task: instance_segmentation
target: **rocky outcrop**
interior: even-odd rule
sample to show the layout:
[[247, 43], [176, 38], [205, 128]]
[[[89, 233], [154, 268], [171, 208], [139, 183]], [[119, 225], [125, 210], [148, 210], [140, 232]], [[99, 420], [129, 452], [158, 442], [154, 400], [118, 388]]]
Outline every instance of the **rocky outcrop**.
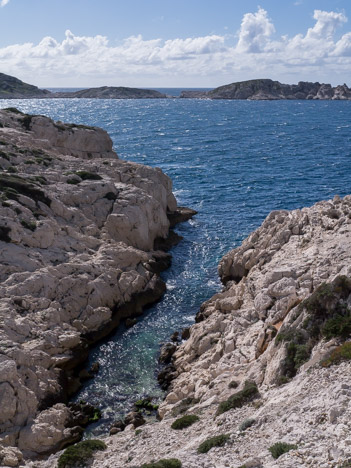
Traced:
[[[152, 460], [177, 458], [183, 468], [242, 466], [271, 468], [312, 467], [322, 468], [348, 466], [351, 458], [351, 386], [349, 380], [351, 369], [351, 196], [336, 197], [332, 200], [320, 202], [310, 208], [291, 211], [275, 211], [237, 248], [228, 253], [220, 262], [219, 273], [225, 285], [223, 290], [203, 304], [197, 322], [190, 329], [190, 337], [178, 347], [172, 357], [172, 364], [175, 375], [166, 398], [159, 408], [161, 423], [143, 425], [137, 435], [130, 424], [123, 432], [106, 439], [108, 450], [103, 454], [97, 454], [93, 466], [97, 468], [139, 466]], [[175, 419], [184, 414], [195, 415], [200, 419], [182, 430], [172, 429]], [[211, 438], [212, 442], [222, 442], [204, 454], [199, 448], [201, 444]], [[53, 457], [41, 467], [54, 466], [57, 457]]]
[[51, 95], [50, 91], [40, 89], [35, 86], [25, 83], [18, 79], [9, 75], [4, 74], [0, 72], [0, 99], [14, 99], [37, 98], [45, 98]]
[[155, 240], [167, 237], [170, 224], [167, 215], [178, 211], [170, 179], [159, 169], [119, 160], [105, 131], [97, 128], [54, 122], [47, 117], [26, 115], [14, 109], [0, 110], [0, 420], [0, 452], [1, 464], [13, 463], [19, 451], [8, 447], [17, 447], [26, 455], [42, 453], [59, 448], [80, 436], [79, 428], [72, 423], [72, 411], [64, 404], [70, 391], [77, 387], [71, 370], [86, 358], [89, 345], [116, 327], [121, 320], [141, 313], [142, 306], [158, 299], [166, 288], [157, 273], [169, 265], [169, 254], [153, 250]]
[[283, 84], [279, 82], [268, 79], [257, 79], [233, 83], [219, 87], [207, 92], [189, 91], [182, 91], [180, 98], [220, 99], [239, 100], [279, 100], [283, 99], [296, 100], [351, 100], [351, 90], [346, 84], [333, 87], [329, 84], [324, 84], [308, 82], [300, 82], [296, 85]]

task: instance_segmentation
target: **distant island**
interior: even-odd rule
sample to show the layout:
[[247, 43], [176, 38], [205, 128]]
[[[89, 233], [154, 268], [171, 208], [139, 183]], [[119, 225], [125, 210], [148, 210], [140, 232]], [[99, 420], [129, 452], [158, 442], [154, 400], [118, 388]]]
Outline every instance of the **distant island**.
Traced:
[[258, 79], [238, 82], [222, 86], [206, 92], [196, 91], [182, 91], [180, 98], [220, 99], [231, 100], [351, 100], [351, 90], [346, 84], [333, 87], [329, 84], [321, 84], [318, 82], [300, 82], [296, 85], [283, 84], [278, 81], [274, 81], [269, 79]]
[[97, 88], [91, 88], [73, 92], [51, 92], [47, 90], [42, 90], [35, 86], [25, 83], [14, 77], [1, 73], [0, 74], [0, 99], [8, 99], [57, 98], [79, 98], [102, 99], [158, 99], [171, 97], [154, 90], [123, 87], [110, 87], [106, 86]]
[[[188, 98], [196, 99], [225, 100], [351, 100], [351, 89], [345, 84], [333, 87], [329, 84], [308, 82], [301, 82], [291, 85], [268, 79], [255, 79], [228, 84], [209, 91], [182, 91], [179, 98], [183, 99]], [[15, 77], [0, 73], [0, 99], [17, 99], [78, 98], [101, 99], [160, 99], [175, 98], [155, 90], [124, 87], [112, 87], [106, 86], [69, 92], [51, 92], [23, 82]]]

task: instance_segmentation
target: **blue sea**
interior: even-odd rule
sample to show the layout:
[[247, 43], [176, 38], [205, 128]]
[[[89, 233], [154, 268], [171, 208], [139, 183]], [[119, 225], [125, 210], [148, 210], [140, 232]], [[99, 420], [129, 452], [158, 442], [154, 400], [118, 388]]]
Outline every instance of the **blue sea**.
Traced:
[[44, 114], [61, 121], [101, 126], [110, 133], [116, 150], [120, 158], [159, 167], [171, 177], [179, 204], [199, 210], [194, 219], [176, 227], [184, 240], [171, 251], [173, 258], [172, 267], [162, 275], [168, 288], [163, 300], [148, 310], [133, 328], [127, 330], [121, 327], [113, 337], [98, 346], [92, 351], [90, 360], [100, 362], [100, 371], [94, 380], [88, 382], [77, 397], [101, 407], [104, 418], [90, 430], [98, 434], [107, 429], [113, 420], [127, 412], [135, 400], [146, 395], [163, 397], [156, 378], [159, 347], [175, 331], [191, 325], [202, 302], [221, 289], [217, 274], [217, 262], [227, 251], [239, 245], [250, 232], [257, 228], [271, 210], [301, 208], [320, 200], [351, 193], [351, 102], [335, 101], [207, 101], [193, 99], [147, 100], [63, 100], [22, 100], [0, 101], [0, 107], [16, 107], [25, 112]]

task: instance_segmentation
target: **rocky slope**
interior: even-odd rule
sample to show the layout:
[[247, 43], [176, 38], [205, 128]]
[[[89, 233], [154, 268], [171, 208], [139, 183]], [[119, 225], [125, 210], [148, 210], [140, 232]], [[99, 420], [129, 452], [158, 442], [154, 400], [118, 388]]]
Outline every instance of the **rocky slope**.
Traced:
[[351, 90], [346, 84], [333, 87], [329, 84], [324, 84], [308, 82], [300, 82], [296, 85], [281, 84], [280, 82], [267, 79], [257, 79], [233, 83], [219, 87], [207, 92], [189, 91], [183, 91], [179, 97], [184, 98], [218, 99], [243, 100], [276, 100], [287, 99], [292, 100], [296, 99], [301, 100], [351, 100]]
[[154, 249], [154, 243], [167, 237], [170, 225], [168, 215], [181, 220], [191, 216], [194, 212], [178, 210], [170, 179], [158, 169], [119, 160], [112, 148], [112, 142], [106, 132], [98, 128], [54, 122], [47, 117], [26, 115], [14, 109], [0, 110], [0, 407], [0, 447], [19, 447], [0, 449], [0, 465], [10, 466], [22, 457], [21, 452], [28, 456], [52, 451], [80, 437], [81, 429], [73, 413], [64, 403], [79, 383], [72, 370], [87, 357], [88, 345], [106, 334], [124, 318], [140, 314], [143, 305], [157, 300], [166, 288], [157, 273], [169, 265], [170, 255]]
[[[260, 227], [247, 238], [241, 246], [228, 253], [220, 262], [219, 271], [225, 288], [202, 305], [188, 339], [178, 346], [171, 364], [174, 377], [165, 400], [158, 410], [163, 421], [139, 427], [136, 432], [131, 424], [124, 431], [105, 439], [107, 449], [94, 455], [93, 467], [106, 468], [138, 467], [162, 459], [179, 459], [173, 465], [151, 464], [144, 467], [180, 466], [187, 468], [261, 467], [268, 468], [295, 467], [338, 468], [351, 466], [351, 340], [351, 195], [341, 199], [336, 195], [333, 200], [320, 202], [310, 208], [292, 211], [276, 211], [271, 213]], [[188, 427], [176, 430], [170, 426], [183, 414], [197, 415], [199, 419]], [[214, 435], [221, 444], [205, 452], [199, 445]], [[56, 466], [57, 454], [46, 462], [29, 464], [32, 468]]]
[[0, 99], [9, 99], [38, 98], [45, 98], [51, 95], [50, 91], [40, 89], [35, 86], [25, 83], [18, 79], [14, 77], [1, 73], [0, 74]]

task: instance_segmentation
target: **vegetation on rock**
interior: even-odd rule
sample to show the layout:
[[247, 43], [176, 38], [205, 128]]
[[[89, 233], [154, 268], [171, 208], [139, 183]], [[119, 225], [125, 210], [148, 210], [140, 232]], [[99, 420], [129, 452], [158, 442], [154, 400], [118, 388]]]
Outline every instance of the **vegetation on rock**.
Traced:
[[199, 420], [199, 417], [196, 415], [184, 415], [173, 422], [171, 426], [172, 429], [179, 430], [186, 428], [190, 426]]
[[278, 442], [274, 444], [268, 449], [272, 455], [273, 459], [278, 459], [279, 457], [285, 453], [289, 452], [291, 450], [297, 449], [297, 445], [287, 443], [283, 442]]
[[239, 429], [240, 431], [244, 431], [248, 428], [255, 424], [257, 420], [249, 418], [247, 419], [246, 419], [240, 424]]
[[330, 356], [322, 361], [321, 364], [324, 367], [330, 367], [331, 365], [338, 364], [343, 361], [350, 360], [351, 360], [351, 342], [349, 341], [348, 341], [339, 346], [335, 349], [332, 352]]
[[145, 464], [144, 464], [139, 468], [181, 468], [182, 464], [180, 460], [173, 458], [171, 459], [162, 459], [157, 462], [153, 462]]
[[252, 400], [258, 393], [258, 389], [256, 383], [249, 381], [245, 381], [244, 389], [230, 396], [227, 400], [220, 403], [217, 411], [216, 415], [219, 415], [234, 408], [238, 408], [244, 405]]
[[198, 453], [206, 453], [214, 447], [223, 446], [228, 442], [230, 438], [230, 434], [220, 434], [222, 435], [215, 436], [207, 439], [203, 442], [200, 445], [197, 450]]
[[58, 468], [68, 468], [82, 465], [86, 466], [88, 461], [92, 458], [94, 451], [101, 451], [107, 448], [105, 443], [99, 440], [85, 440], [67, 448], [59, 458], [58, 463]]

